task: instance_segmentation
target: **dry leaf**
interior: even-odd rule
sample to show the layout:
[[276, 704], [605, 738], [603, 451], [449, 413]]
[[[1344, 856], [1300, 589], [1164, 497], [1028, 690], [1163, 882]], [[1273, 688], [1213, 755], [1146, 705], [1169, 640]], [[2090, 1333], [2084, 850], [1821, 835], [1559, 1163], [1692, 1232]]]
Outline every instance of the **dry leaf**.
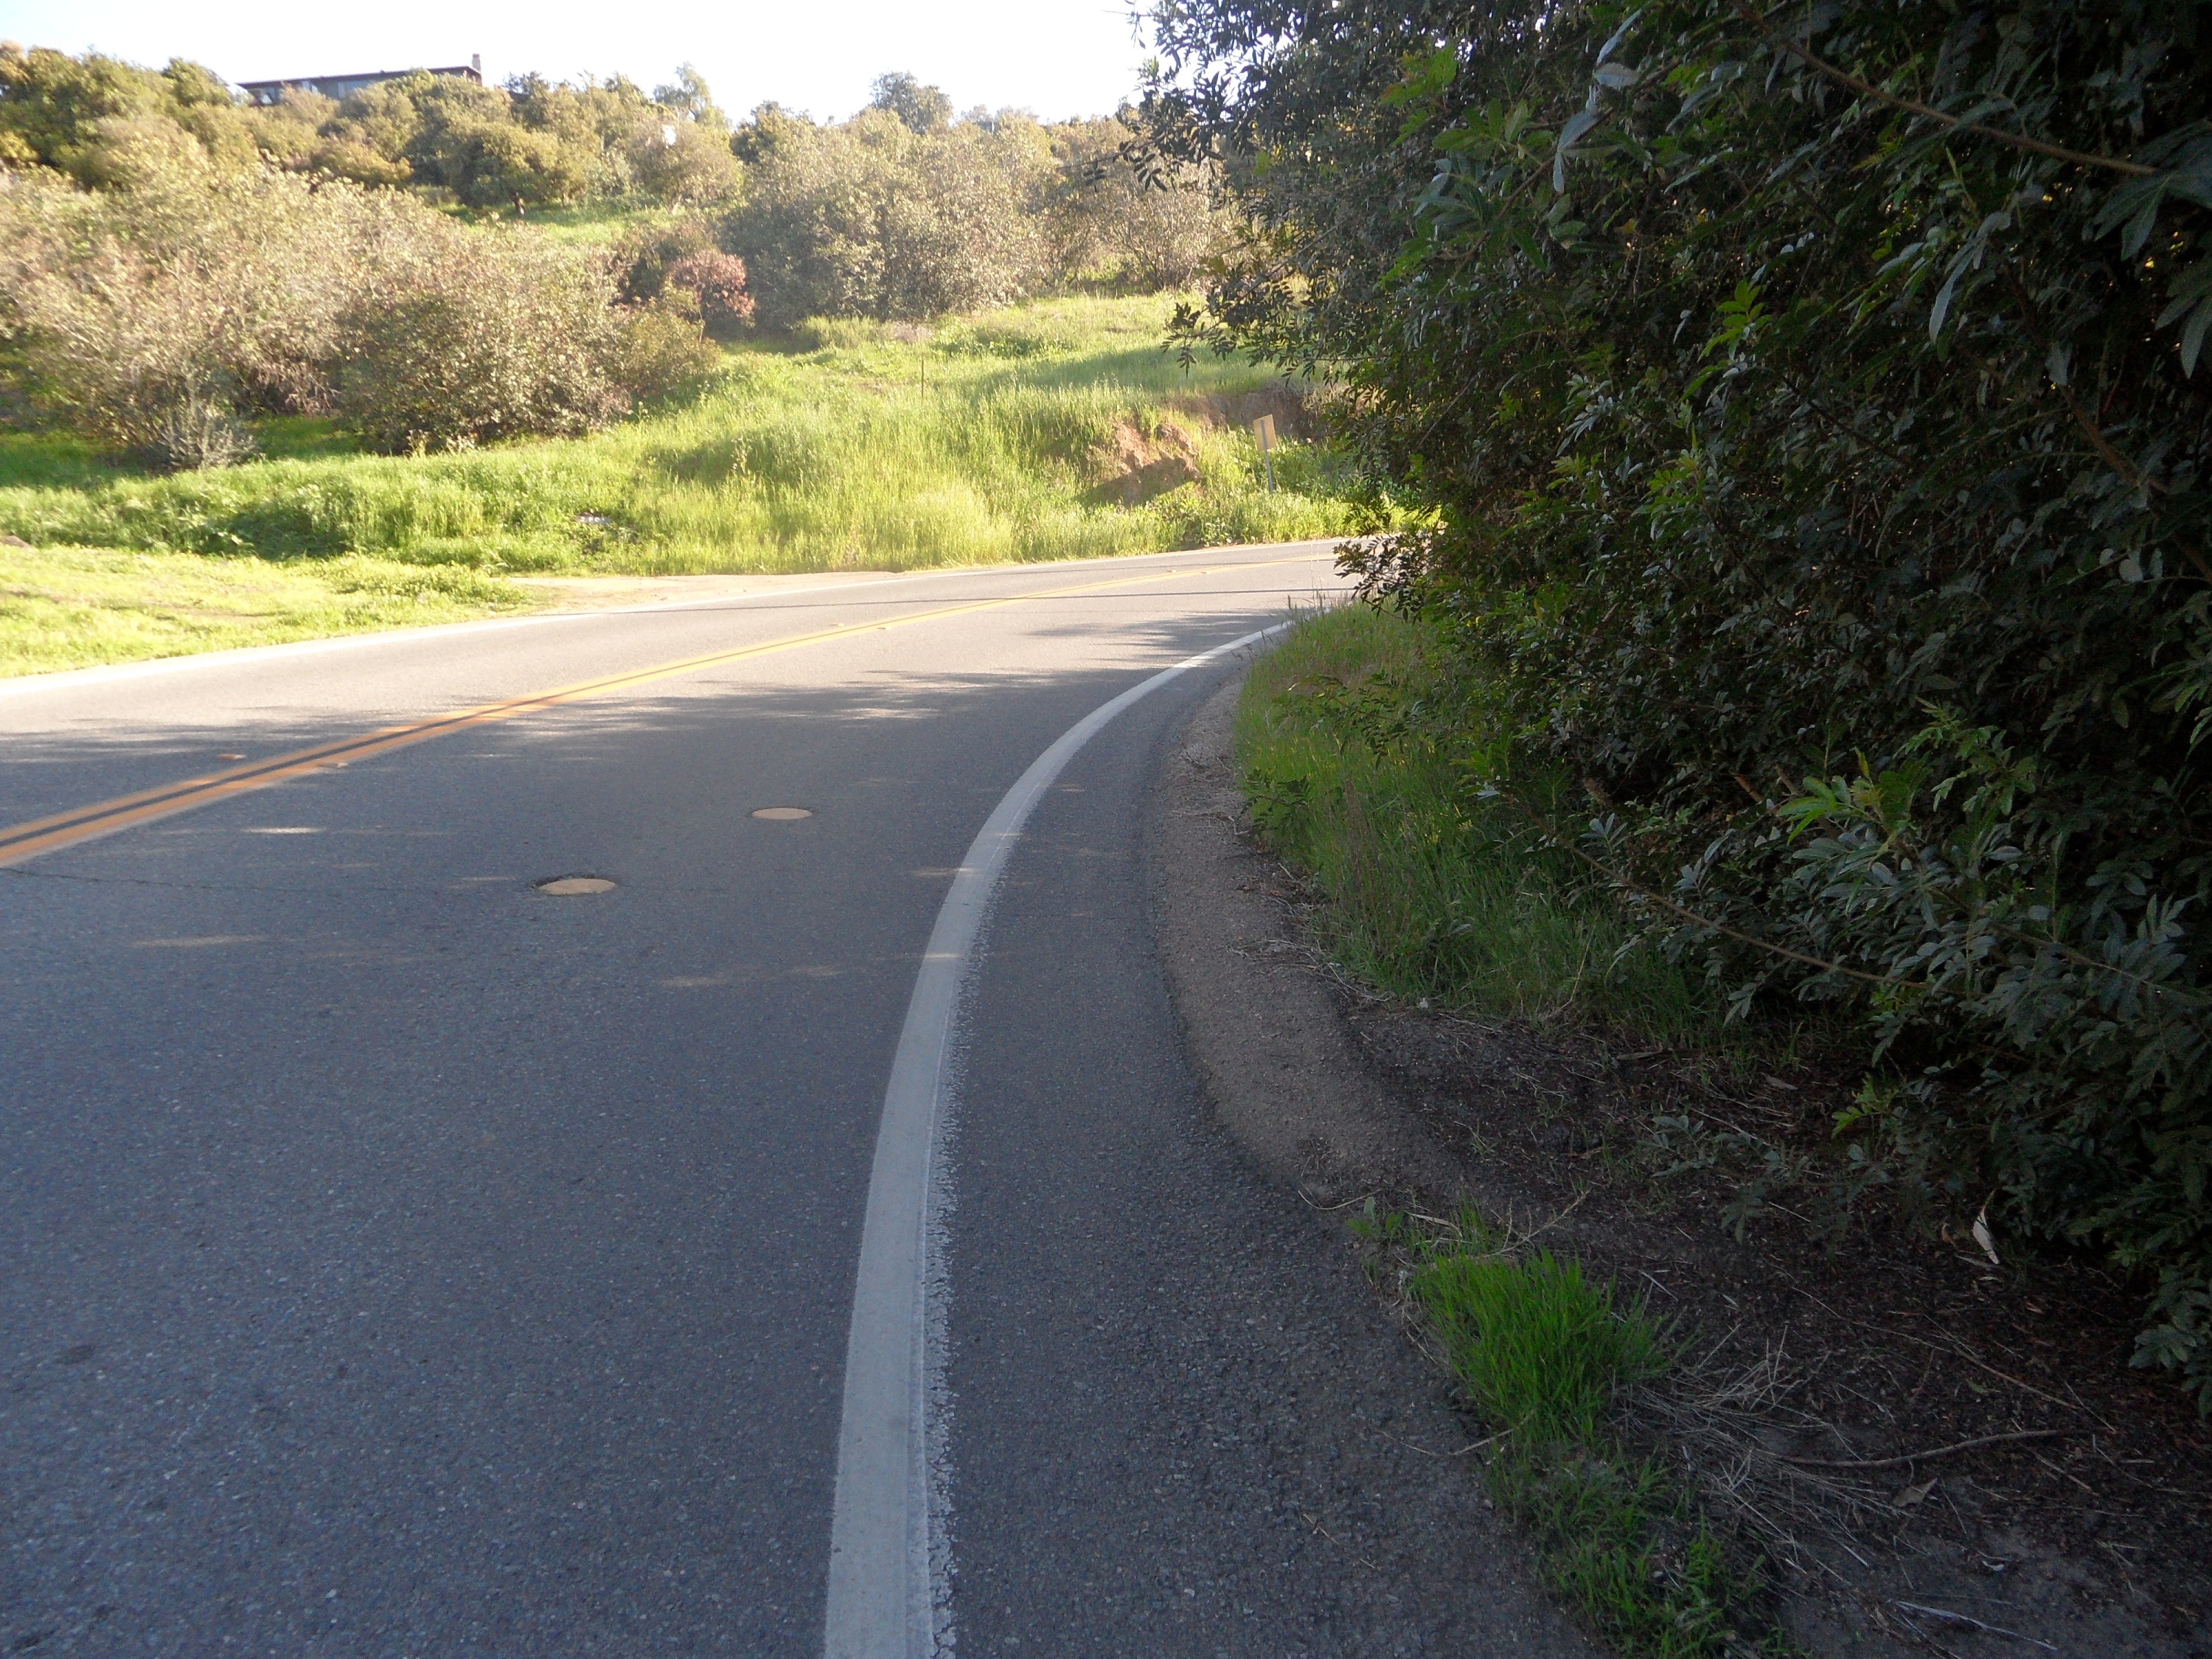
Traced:
[[1932, 1479], [1915, 1486], [1909, 1486], [1900, 1490], [1893, 1499], [1893, 1506], [1901, 1509], [1907, 1509], [1918, 1504], [1926, 1498], [1937, 1483], [1936, 1479]]
[[1991, 1265], [2002, 1266], [2001, 1261], [1994, 1248], [1992, 1236], [1986, 1222], [1986, 1205], [1975, 1218], [1971, 1230], [1972, 1237], [1984, 1251]]

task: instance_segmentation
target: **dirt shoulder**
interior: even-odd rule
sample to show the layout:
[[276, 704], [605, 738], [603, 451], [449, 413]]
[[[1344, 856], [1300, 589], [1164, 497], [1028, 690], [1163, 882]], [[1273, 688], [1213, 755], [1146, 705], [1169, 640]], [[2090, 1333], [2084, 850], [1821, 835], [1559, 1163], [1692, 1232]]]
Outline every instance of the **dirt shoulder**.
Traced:
[[[1783, 1144], [1816, 1132], [1837, 1108], [1816, 1076], [1721, 1088], [1691, 1062], [1583, 1036], [1486, 1025], [1387, 1002], [1341, 981], [1311, 943], [1309, 895], [1247, 837], [1231, 746], [1237, 686], [1210, 701], [1186, 731], [1159, 785], [1155, 908], [1160, 945], [1190, 1049], [1224, 1125], [1267, 1170], [1323, 1208], [1377, 1201], [1442, 1216], [1465, 1200], [1613, 1277], [1687, 1338], [1688, 1360], [1668, 1382], [1632, 1403], [1633, 1433], [1694, 1479], [1716, 1520], [1756, 1543], [1776, 1566], [1788, 1629], [1820, 1654], [2043, 1652], [2088, 1656], [2212, 1656], [2212, 1432], [2176, 1390], [2127, 1368], [2134, 1302], [2091, 1269], [1990, 1261], [1972, 1239], [1933, 1243], [1910, 1228], [1856, 1229], [1838, 1247], [1812, 1219], [1770, 1207], [1736, 1237], [1723, 1220], [1737, 1183], [1694, 1164], [1713, 1134], [1739, 1131]], [[1664, 1116], [1687, 1125], [1673, 1152], [1655, 1145], [1652, 1125]]]

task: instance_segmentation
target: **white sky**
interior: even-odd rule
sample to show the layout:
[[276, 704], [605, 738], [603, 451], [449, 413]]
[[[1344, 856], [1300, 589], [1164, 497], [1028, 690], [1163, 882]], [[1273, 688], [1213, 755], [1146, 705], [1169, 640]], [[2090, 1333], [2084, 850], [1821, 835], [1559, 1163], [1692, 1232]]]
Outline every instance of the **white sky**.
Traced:
[[684, 61], [695, 63], [733, 118], [769, 99], [823, 118], [846, 116], [864, 104], [877, 75], [902, 70], [945, 88], [958, 108], [1024, 106], [1047, 118], [1107, 113], [1134, 90], [1144, 52], [1133, 39], [1126, 0], [723, 0], [722, 3], [584, 4], [569, 0], [0, 0], [0, 38], [79, 53], [88, 47], [155, 68], [174, 55], [200, 61], [233, 82], [463, 63], [480, 52], [488, 82], [535, 70], [556, 79], [623, 71], [649, 89]]

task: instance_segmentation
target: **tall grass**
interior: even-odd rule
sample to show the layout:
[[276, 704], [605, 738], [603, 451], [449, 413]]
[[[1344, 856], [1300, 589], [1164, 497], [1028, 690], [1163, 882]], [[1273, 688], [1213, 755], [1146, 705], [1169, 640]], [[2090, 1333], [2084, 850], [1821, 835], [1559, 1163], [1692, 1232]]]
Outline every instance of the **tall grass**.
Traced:
[[[1634, 1030], [1663, 1042], [1734, 1043], [1718, 1002], [1697, 977], [1643, 945], [1607, 893], [1590, 890], [1577, 865], [1503, 804], [1484, 800], [1478, 787], [1486, 756], [1468, 747], [1438, 748], [1406, 714], [1438, 688], [1426, 624], [1358, 604], [1309, 617], [1253, 670], [1240, 705], [1236, 743], [1246, 791], [1261, 836], [1327, 896], [1322, 920], [1329, 947], [1352, 972], [1395, 994], [1540, 1021], [1568, 1016]], [[1518, 793], [1544, 794], [1543, 779], [1516, 779]]]
[[[269, 459], [230, 469], [162, 476], [118, 466], [72, 441], [18, 434], [0, 439], [0, 528], [43, 547], [68, 545], [284, 558], [348, 554], [508, 570], [654, 574], [879, 568], [1088, 556], [1341, 533], [1351, 526], [1336, 459], [1317, 444], [1286, 443], [1278, 456], [1279, 491], [1268, 493], [1249, 432], [1198, 425], [1188, 410], [1201, 400], [1260, 390], [1262, 370], [1213, 360], [1181, 368], [1159, 348], [1169, 297], [1045, 301], [956, 322], [935, 332], [861, 323], [820, 325], [794, 349], [763, 343], [737, 349], [697, 399], [579, 440], [516, 443], [468, 453], [394, 458], [337, 453], [343, 440], [288, 422]], [[1152, 430], [1164, 418], [1196, 428], [1200, 480], [1134, 508], [1101, 499], [1092, 453], [1125, 423]]]

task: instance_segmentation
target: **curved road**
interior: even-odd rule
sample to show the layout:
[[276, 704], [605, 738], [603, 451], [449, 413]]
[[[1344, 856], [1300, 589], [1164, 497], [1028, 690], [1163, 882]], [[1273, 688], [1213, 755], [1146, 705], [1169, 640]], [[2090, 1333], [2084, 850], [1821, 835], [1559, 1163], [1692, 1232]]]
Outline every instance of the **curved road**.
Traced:
[[1411, 1374], [1327, 1232], [1249, 1171], [1206, 1121], [1162, 989], [1146, 907], [1148, 787], [1174, 732], [1293, 601], [1339, 587], [1325, 544], [791, 587], [726, 601], [427, 630], [0, 686], [0, 1650], [95, 1654], [922, 1654], [1556, 1653], [1580, 1650], [1492, 1553], [1468, 1488], [1401, 1446]]

